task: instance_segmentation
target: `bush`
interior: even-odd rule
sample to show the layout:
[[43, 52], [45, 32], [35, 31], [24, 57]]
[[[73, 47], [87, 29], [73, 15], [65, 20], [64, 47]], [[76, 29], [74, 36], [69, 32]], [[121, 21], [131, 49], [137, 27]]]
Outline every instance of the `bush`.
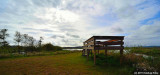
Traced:
[[[108, 65], [113, 66], [120, 66], [120, 60], [119, 55], [113, 54], [115, 55], [109, 55], [107, 56], [102, 53], [101, 53], [97, 55], [96, 56], [96, 64], [99, 65], [106, 65], [110, 66]], [[93, 59], [93, 56], [92, 57]]]
[[47, 43], [47, 44], [42, 45], [42, 49], [46, 51], [53, 51], [62, 50], [62, 48], [61, 47], [52, 45], [51, 43]]

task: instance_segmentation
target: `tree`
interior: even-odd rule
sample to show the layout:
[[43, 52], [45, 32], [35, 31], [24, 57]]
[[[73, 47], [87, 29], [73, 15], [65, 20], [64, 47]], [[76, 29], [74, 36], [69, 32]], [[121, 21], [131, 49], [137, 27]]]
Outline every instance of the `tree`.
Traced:
[[9, 34], [6, 32], [9, 30], [5, 29], [1, 29], [0, 32], [0, 37], [2, 46], [7, 46], [8, 44], [8, 42], [6, 40], [7, 37], [9, 37]]
[[22, 42], [24, 46], [28, 46], [28, 38], [29, 38], [28, 34], [23, 34], [22, 37], [23, 41], [22, 39]]
[[38, 42], [40, 48], [41, 46], [41, 42], [42, 44], [43, 37], [40, 37], [40, 40]]
[[63, 49], [59, 46], [55, 46], [52, 44], [50, 43], [46, 43], [48, 44], [43, 44], [42, 47], [44, 50], [49, 51], [54, 51], [61, 50]]
[[20, 32], [16, 31], [14, 40], [17, 42], [17, 43], [19, 47], [19, 43], [22, 41], [22, 36]]
[[45, 44], [42, 46], [44, 50], [49, 51], [54, 51], [54, 46], [50, 43], [46, 43], [48, 44]]
[[34, 44], [36, 40], [31, 36], [30, 35], [28, 39], [29, 45], [30, 46], [34, 46]]
[[26, 52], [27, 51], [33, 51], [35, 47], [34, 48], [35, 42], [36, 40], [31, 36], [28, 35], [28, 34], [24, 34], [21, 36], [23, 36], [22, 40], [23, 38], [23, 42], [22, 42], [24, 46]]
[[22, 40], [22, 36], [20, 32], [16, 31], [14, 37], [15, 35], [14, 41], [15, 39], [15, 43], [16, 41], [18, 45], [18, 51], [20, 55], [20, 49], [19, 44]]
[[31, 36], [29, 36], [28, 41], [29, 47], [31, 50], [32, 53], [35, 48], [34, 44], [36, 40]]

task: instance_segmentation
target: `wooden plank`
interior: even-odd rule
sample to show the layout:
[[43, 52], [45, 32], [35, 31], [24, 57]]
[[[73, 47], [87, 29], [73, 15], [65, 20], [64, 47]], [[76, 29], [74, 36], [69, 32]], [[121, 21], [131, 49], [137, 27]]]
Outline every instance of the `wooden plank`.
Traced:
[[99, 44], [110, 45], [123, 45], [125, 43], [123, 42], [120, 41], [116, 42], [98, 42], [95, 44]]
[[118, 38], [116, 39], [120, 38], [124, 38], [124, 36], [92, 36], [96, 39], [101, 39], [106, 38], [104, 39], [109, 38]]
[[110, 46], [106, 47], [95, 47], [96, 51], [97, 49], [102, 50], [106, 50], [104, 49], [111, 50], [117, 50], [124, 49], [124, 47], [118, 46]]
[[85, 46], [94, 45], [94, 42], [90, 42], [90, 43], [83, 45]]
[[98, 40], [96, 39], [112, 39], [115, 40], [113, 39], [123, 40], [124, 38], [124, 36], [94, 36], [93, 35], [94, 39]]
[[82, 49], [84, 47], [61, 47], [64, 49]]
[[94, 47], [86, 47], [83, 49], [94, 49]]
[[85, 43], [90, 41], [95, 39], [94, 38], [92, 35], [92, 37], [85, 41]]

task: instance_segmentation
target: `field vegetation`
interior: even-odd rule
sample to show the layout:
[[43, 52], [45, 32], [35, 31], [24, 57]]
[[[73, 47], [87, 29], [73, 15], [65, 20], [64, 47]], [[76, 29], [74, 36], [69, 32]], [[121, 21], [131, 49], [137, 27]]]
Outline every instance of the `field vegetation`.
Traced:
[[[103, 50], [99, 55], [95, 55], [97, 56], [97, 62], [95, 66], [93, 63], [93, 58], [91, 55], [88, 61], [86, 58], [87, 57], [81, 56], [81, 51], [67, 51], [61, 50], [63, 51], [48, 52], [44, 52], [43, 55], [38, 55], [38, 54], [33, 56], [31, 55], [28, 57], [23, 57], [25, 56], [18, 58], [20, 57], [10, 58], [5, 58], [0, 60], [0, 74], [10, 74], [15, 75], [20, 74], [24, 74], [29, 75], [27, 74], [40, 75], [38, 74], [47, 75], [66, 75], [68, 74], [73, 75], [77, 74], [84, 75], [107, 75], [105, 74], [112, 75], [133, 75], [133, 72], [136, 71], [153, 71], [160, 72], [160, 68], [159, 67], [160, 63], [159, 58], [160, 56], [158, 55], [160, 51], [160, 48], [139, 48], [136, 47], [132, 48], [124, 48], [130, 52], [124, 54], [123, 62], [120, 65], [120, 59], [118, 51], [117, 53], [110, 51], [108, 52], [108, 56], [105, 56], [103, 52]], [[148, 56], [147, 58], [139, 54], [143, 54]], [[153, 54], [148, 54], [148, 52], [150, 52]], [[139, 55], [136, 54], [138, 53]], [[155, 51], [156, 49], [156, 53]]]

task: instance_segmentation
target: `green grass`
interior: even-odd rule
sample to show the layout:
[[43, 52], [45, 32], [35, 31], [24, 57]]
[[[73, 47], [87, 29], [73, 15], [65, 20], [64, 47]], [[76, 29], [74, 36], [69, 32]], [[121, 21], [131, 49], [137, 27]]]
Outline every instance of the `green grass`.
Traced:
[[[32, 53], [27, 56], [21, 56], [17, 57], [13, 56], [13, 58], [8, 57], [7, 59], [5, 58], [1, 59], [0, 62], [0, 75], [132, 75], [134, 70], [135, 70], [135, 67], [131, 66], [134, 64], [138, 64], [138, 66], [146, 67], [151, 66], [157, 68], [155, 69], [160, 69], [158, 66], [160, 66], [160, 60], [159, 62], [160, 55], [158, 55], [159, 53], [159, 48], [126, 48], [131, 50], [131, 53], [125, 54], [124, 55], [123, 63], [121, 65], [119, 62], [119, 53], [112, 53], [114, 52], [108, 53], [108, 56], [105, 56], [103, 52], [98, 55], [97, 56], [97, 65], [94, 65], [93, 62], [93, 57], [90, 57], [88, 61], [87, 58], [83, 56], [81, 56], [81, 52], [77, 51], [74, 52], [70, 51], [65, 51], [49, 52], [45, 52], [38, 54], [39, 53], [32, 54]], [[156, 61], [155, 59], [153, 63], [151, 58], [145, 59], [141, 56], [136, 56], [135, 53], [137, 53], [149, 55], [156, 57]]]
[[157, 47], [153, 48], [149, 48], [139, 47], [129, 47], [124, 49], [129, 50], [130, 48], [131, 51], [129, 52], [133, 53], [137, 53], [149, 55], [154, 56], [160, 56], [160, 48], [155, 48]]
[[8, 59], [13, 58], [18, 58], [25, 57], [38, 56], [46, 56], [51, 55], [64, 54], [76, 52], [80, 52], [78, 51], [70, 51], [66, 50], [62, 50], [60, 51], [48, 51], [34, 52], [27, 52], [26, 54], [12, 53], [1, 53], [0, 56], [0, 60], [3, 59], [7, 59], [10, 58]]
[[12, 59], [0, 60], [0, 75], [11, 75], [24, 74], [41, 75], [46, 75], [50, 74], [53, 75], [57, 75], [61, 74], [64, 75], [68, 74], [73, 75], [106, 75], [106, 74], [113, 75], [122, 75], [126, 74], [128, 75], [132, 74], [129, 70], [133, 69], [132, 68], [126, 67], [120, 67], [104, 66], [94, 65], [92, 60], [91, 58], [88, 62], [86, 59], [86, 57], [81, 56], [81, 52], [73, 52], [75, 53], [61, 54], [45, 56], [40, 56], [28, 57], [24, 57]]

